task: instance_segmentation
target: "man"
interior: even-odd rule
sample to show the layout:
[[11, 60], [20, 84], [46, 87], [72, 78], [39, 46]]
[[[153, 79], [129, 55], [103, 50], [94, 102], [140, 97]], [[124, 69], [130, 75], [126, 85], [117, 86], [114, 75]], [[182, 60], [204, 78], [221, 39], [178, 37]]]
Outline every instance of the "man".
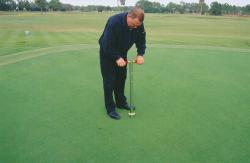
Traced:
[[[138, 7], [134, 7], [130, 12], [126, 13], [121, 13], [110, 17], [101, 36], [99, 40], [100, 48], [100, 61], [101, 71], [103, 79], [103, 85], [104, 91], [105, 105], [106, 109], [109, 116], [114, 119], [120, 119], [119, 115], [116, 111], [116, 107], [123, 109], [130, 110], [130, 106], [128, 104], [124, 93], [126, 76], [127, 72], [127, 52], [135, 42], [137, 50], [137, 55], [134, 62], [140, 65], [144, 63], [144, 59], [143, 56], [145, 52], [146, 45], [145, 36], [146, 34], [144, 30], [143, 19], [144, 21], [144, 11]], [[113, 91], [115, 96], [115, 101], [114, 103], [113, 96]]]

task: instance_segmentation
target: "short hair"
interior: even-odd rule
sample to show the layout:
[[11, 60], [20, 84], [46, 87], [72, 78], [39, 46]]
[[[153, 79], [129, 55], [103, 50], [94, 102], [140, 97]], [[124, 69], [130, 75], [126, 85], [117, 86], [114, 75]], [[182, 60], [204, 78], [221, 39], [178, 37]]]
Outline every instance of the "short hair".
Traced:
[[133, 19], [138, 18], [139, 21], [142, 22], [144, 21], [144, 13], [143, 9], [138, 6], [136, 6], [132, 8], [128, 13], [129, 16], [133, 18]]

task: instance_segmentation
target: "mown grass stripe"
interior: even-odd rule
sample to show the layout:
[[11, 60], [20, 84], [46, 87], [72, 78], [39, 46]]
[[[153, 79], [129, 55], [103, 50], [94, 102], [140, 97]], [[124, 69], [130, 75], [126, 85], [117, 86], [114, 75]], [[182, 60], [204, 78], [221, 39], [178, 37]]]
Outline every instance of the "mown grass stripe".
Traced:
[[88, 37], [88, 33], [80, 32], [76, 32], [78, 33], [73, 33], [72, 37], [74, 38], [75, 42], [79, 42], [80, 43], [85, 42], [86, 39], [84, 38]]
[[84, 38], [82, 34], [76, 33], [67, 33], [67, 35], [65, 35], [66, 37], [71, 38], [72, 42], [80, 44], [82, 41], [83, 39], [84, 41]]
[[41, 44], [39, 45], [43, 47], [44, 46], [49, 46], [50, 45], [50, 41], [47, 36], [47, 33], [49, 32], [39, 32], [41, 31], [37, 32], [37, 38], [35, 39], [40, 40], [36, 43]]
[[66, 41], [65, 42], [65, 37], [62, 37], [62, 34], [59, 32], [51, 32], [50, 34], [54, 40], [55, 43], [65, 43]]
[[0, 56], [8, 55], [9, 54], [14, 53], [16, 52], [25, 50], [26, 47], [25, 46], [24, 33], [21, 31], [11, 31], [8, 36], [5, 42], [2, 46], [1, 49]]
[[4, 31], [0, 32], [2, 33], [0, 41], [0, 47], [4, 47], [4, 45], [6, 45], [10, 39], [13, 34], [13, 31]]
[[74, 38], [72, 33], [68, 32], [64, 32], [60, 33], [62, 38], [65, 40], [65, 43], [75, 43], [75, 38]]
[[80, 50], [88, 49], [99, 48], [95, 45], [80, 44], [78, 45], [72, 45], [60, 46], [45, 48], [43, 48], [32, 50], [21, 52], [10, 55], [0, 57], [0, 66], [2, 66], [18, 62], [29, 59], [39, 57], [56, 53], [61, 52], [69, 51]]
[[[32, 58], [34, 58], [59, 52], [68, 51], [72, 51], [82, 49], [92, 49], [99, 48], [99, 46], [95, 44], [71, 44], [73, 45], [54, 46], [55, 47], [42, 48], [20, 52], [9, 55], [4, 56], [0, 56], [0, 66], [8, 65], [9, 64], [14, 63]], [[205, 46], [195, 46], [177, 45], [173, 45], [155, 44], [149, 44], [148, 47], [151, 48], [155, 48], [162, 49], [166, 48], [173, 49], [180, 49], [197, 50], [220, 51], [240, 52], [244, 54], [249, 54], [250, 50], [250, 49], [230, 48], [221, 47]]]
[[176, 45], [160, 44], [148, 44], [147, 47], [150, 48], [172, 48], [177, 49], [175, 48], [186, 49], [195, 49], [193, 50], [198, 49], [203, 50], [220, 51], [231, 51], [238, 52], [249, 53], [250, 51], [250, 49], [240, 48], [232, 48], [226, 47], [214, 46], [192, 45]]

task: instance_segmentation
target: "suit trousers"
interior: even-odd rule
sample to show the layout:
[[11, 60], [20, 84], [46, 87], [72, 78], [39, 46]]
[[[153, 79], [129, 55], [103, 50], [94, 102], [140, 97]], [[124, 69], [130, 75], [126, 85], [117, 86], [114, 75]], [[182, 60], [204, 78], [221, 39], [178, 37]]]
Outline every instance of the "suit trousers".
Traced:
[[[124, 94], [126, 78], [127, 76], [127, 66], [123, 67], [118, 67], [115, 61], [105, 58], [101, 53], [100, 55], [100, 62], [101, 72], [103, 80], [103, 86], [104, 94], [105, 106], [108, 113], [112, 111], [115, 111], [116, 106], [120, 106], [126, 104], [127, 102], [126, 98]], [[113, 94], [115, 95], [115, 101], [114, 103]]]

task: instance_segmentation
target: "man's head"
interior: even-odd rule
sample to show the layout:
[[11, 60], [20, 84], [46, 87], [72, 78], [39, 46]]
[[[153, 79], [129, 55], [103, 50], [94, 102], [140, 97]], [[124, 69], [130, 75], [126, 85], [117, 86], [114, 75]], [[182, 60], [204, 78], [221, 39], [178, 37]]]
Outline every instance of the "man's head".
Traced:
[[143, 22], [144, 20], [144, 12], [140, 7], [136, 6], [137, 7], [133, 7], [128, 13], [127, 18], [127, 23], [130, 29], [131, 27], [131, 29], [139, 27]]

